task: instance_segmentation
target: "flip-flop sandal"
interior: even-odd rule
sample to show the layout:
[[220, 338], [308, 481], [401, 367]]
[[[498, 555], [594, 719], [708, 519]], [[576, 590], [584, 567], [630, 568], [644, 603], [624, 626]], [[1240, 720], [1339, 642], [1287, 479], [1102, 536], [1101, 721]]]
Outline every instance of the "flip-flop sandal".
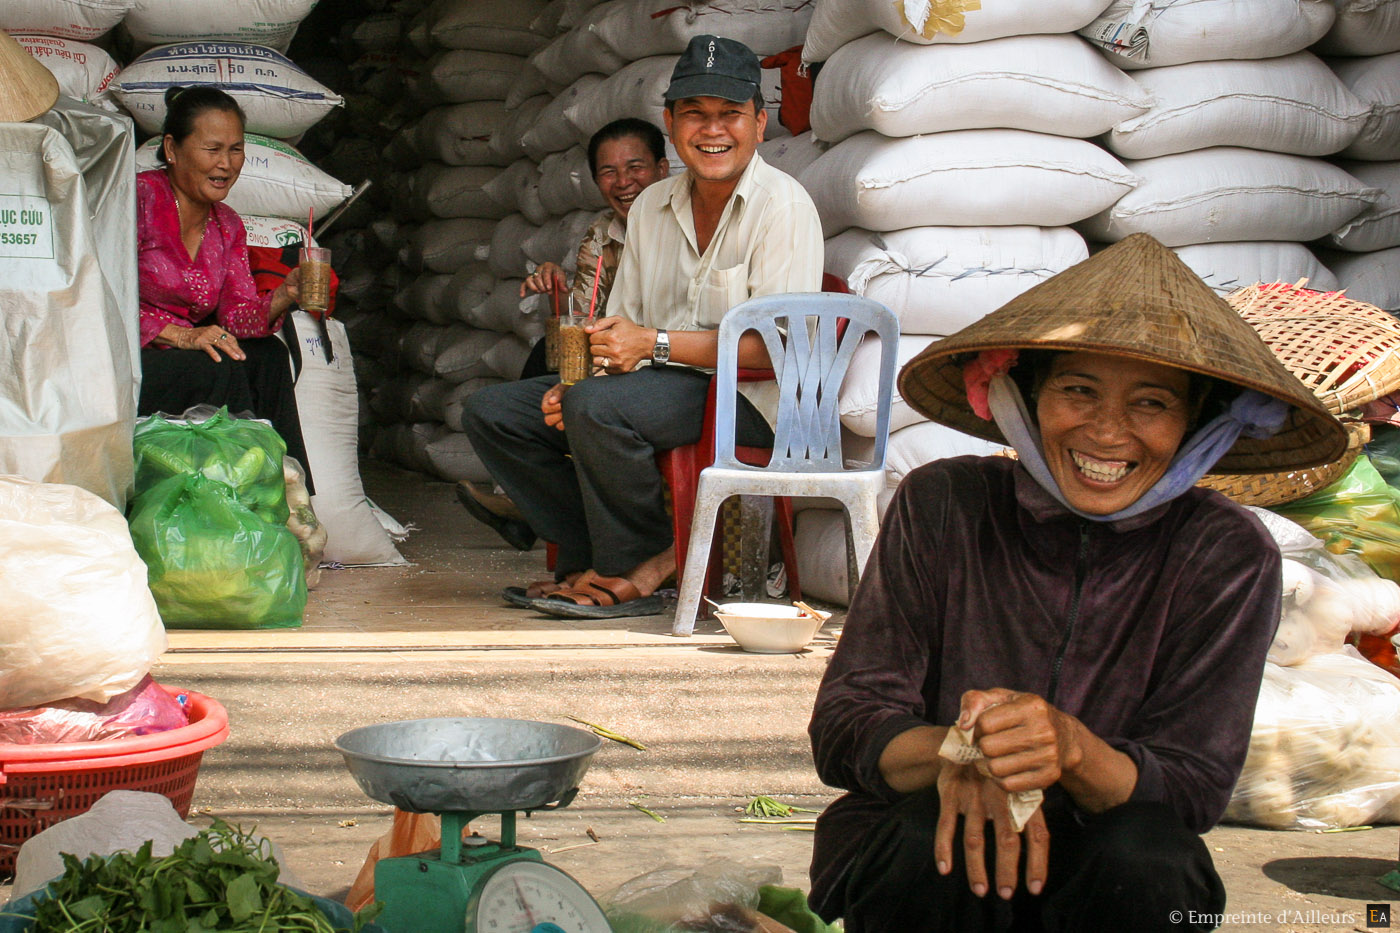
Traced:
[[476, 497], [474, 488], [467, 484], [457, 483], [456, 496], [460, 503], [472, 517], [496, 531], [510, 546], [521, 551], [530, 551], [538, 538], [532, 528], [526, 523], [501, 516], [489, 510], [483, 502]]
[[634, 584], [623, 578], [609, 578], [593, 574], [581, 578], [571, 587], [532, 601], [529, 606], [543, 613], [557, 617], [595, 619], [606, 619], [660, 614], [665, 604], [662, 598], [656, 595], [642, 596]]
[[[551, 593], [568, 588], [568, 584], [560, 583], [552, 581], [539, 581], [530, 584], [526, 587], [512, 586], [505, 588], [501, 595], [504, 601], [514, 606], [525, 608], [530, 608], [535, 600], [543, 598]], [[541, 590], [550, 587], [546, 592], [531, 595], [531, 590]]]

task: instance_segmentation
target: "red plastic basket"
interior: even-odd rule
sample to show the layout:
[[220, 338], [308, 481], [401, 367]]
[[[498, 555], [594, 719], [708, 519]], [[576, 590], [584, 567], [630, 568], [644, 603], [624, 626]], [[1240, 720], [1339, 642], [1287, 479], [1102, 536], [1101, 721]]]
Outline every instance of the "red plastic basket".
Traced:
[[13, 874], [16, 851], [24, 841], [51, 825], [85, 812], [111, 790], [132, 790], [159, 793], [168, 797], [182, 818], [188, 813], [203, 752], [227, 739], [229, 731], [226, 710], [210, 697], [161, 685], [168, 694], [186, 696], [189, 725], [157, 734], [99, 742], [40, 745], [0, 745], [0, 878]]

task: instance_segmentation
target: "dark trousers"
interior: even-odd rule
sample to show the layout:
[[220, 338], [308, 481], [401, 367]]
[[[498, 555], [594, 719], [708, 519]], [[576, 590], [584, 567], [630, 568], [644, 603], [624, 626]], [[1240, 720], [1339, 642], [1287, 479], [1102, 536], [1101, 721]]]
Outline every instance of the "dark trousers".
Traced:
[[1009, 902], [996, 895], [993, 836], [987, 832], [987, 875], [990, 892], [980, 899], [971, 891], [964, 867], [960, 822], [955, 840], [952, 871], [947, 876], [938, 874], [933, 851], [938, 810], [937, 792], [932, 788], [903, 800], [871, 835], [854, 862], [844, 884], [846, 933], [1031, 933], [1110, 933], [1214, 929], [1202, 916], [1222, 913], [1226, 895], [1205, 843], [1166, 806], [1153, 803], [1128, 803], [1096, 815], [1060, 811], [1047, 814], [1050, 838], [1048, 882], [1039, 897], [1027, 892], [1022, 865], [1015, 894]]
[[[494, 478], [518, 506], [537, 535], [558, 545], [557, 577], [591, 568], [606, 576], [618, 576], [665, 550], [673, 541], [671, 522], [664, 507], [663, 480], [654, 460], [657, 452], [696, 442], [701, 433], [709, 383], [708, 374], [676, 367], [646, 367], [628, 374], [585, 379], [566, 390], [563, 402], [565, 432], [546, 425], [539, 405], [545, 392], [559, 380], [555, 374], [486, 387], [471, 395], [465, 406], [464, 427], [474, 449]], [[763, 417], [741, 396], [737, 413], [738, 443], [756, 446], [771, 445], [772, 433]]]
[[240, 338], [239, 347], [246, 353], [246, 360], [236, 362], [225, 355], [217, 362], [202, 350], [148, 349], [141, 350], [142, 378], [137, 414], [144, 416], [160, 412], [177, 417], [195, 405], [226, 406], [231, 414], [246, 412], [269, 421], [286, 445], [286, 453], [297, 460], [305, 470], [307, 490], [314, 493], [311, 471], [302, 435], [287, 347], [275, 336], [261, 338]]

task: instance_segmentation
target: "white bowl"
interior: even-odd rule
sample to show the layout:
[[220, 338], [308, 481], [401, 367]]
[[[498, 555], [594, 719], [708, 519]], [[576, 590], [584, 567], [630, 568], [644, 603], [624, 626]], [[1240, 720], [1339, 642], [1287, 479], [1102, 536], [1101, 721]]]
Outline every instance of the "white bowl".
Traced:
[[766, 654], [796, 653], [808, 645], [830, 614], [821, 612], [813, 616], [794, 606], [762, 603], [727, 603], [717, 607], [715, 614], [726, 630], [745, 651]]

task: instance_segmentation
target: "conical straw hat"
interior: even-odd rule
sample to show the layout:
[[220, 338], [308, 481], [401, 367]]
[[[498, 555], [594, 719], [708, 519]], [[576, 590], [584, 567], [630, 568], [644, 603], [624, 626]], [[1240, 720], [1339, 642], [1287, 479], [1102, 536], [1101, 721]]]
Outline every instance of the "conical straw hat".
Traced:
[[1146, 234], [1135, 234], [1026, 291], [982, 319], [931, 346], [904, 366], [898, 379], [901, 395], [910, 405], [933, 420], [994, 442], [1007, 443], [995, 423], [975, 415], [966, 396], [962, 364], [983, 350], [1006, 348], [1095, 352], [1155, 362], [1202, 374], [1281, 399], [1294, 406], [1283, 428], [1270, 439], [1240, 437], [1211, 472], [1250, 473], [1300, 469], [1330, 462], [1343, 454], [1347, 442], [1343, 427], [1299, 379], [1287, 370], [1249, 324], [1166, 247]]
[[59, 89], [57, 79], [47, 68], [34, 58], [8, 34], [0, 29], [0, 122], [25, 122], [48, 111], [57, 100]]

